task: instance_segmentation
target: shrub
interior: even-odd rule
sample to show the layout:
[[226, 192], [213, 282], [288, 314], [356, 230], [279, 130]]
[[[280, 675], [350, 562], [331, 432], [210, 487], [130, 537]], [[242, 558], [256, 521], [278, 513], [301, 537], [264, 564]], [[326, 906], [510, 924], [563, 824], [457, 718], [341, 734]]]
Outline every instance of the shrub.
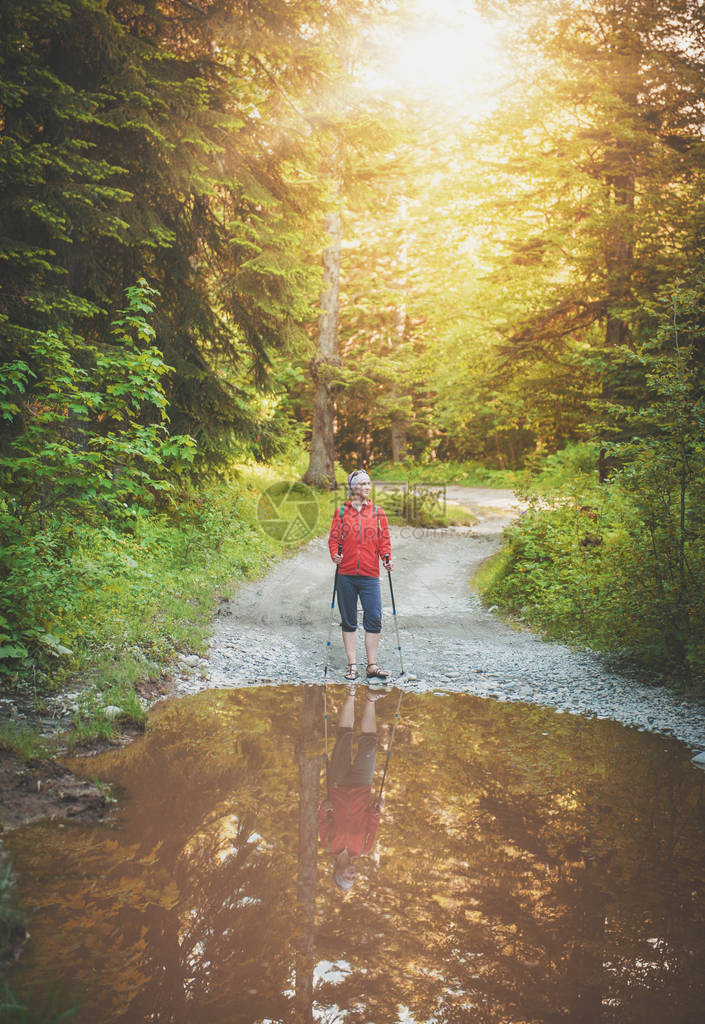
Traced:
[[684, 555], [688, 568], [685, 590], [678, 572], [680, 544], [676, 527], [679, 517], [679, 501], [650, 459], [638, 460], [601, 488], [596, 485], [534, 501], [527, 512], [506, 531], [506, 546], [501, 559], [478, 580], [485, 603], [494, 604], [540, 628], [549, 636], [633, 658], [662, 674], [680, 676], [701, 687], [705, 681], [705, 548], [703, 531], [692, 529], [685, 538]]

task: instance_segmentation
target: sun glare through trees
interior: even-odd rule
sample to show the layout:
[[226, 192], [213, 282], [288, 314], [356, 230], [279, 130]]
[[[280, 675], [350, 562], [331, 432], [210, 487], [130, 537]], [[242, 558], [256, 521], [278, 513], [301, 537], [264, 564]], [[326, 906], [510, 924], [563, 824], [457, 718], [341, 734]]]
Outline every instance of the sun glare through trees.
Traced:
[[452, 110], [460, 117], [475, 118], [487, 112], [496, 100], [508, 70], [503, 56], [499, 29], [480, 15], [473, 4], [443, 0], [417, 0], [411, 8], [398, 15], [392, 24], [382, 25], [374, 32], [373, 66], [361, 70], [362, 81], [371, 89], [396, 94], [401, 101], [414, 105], [426, 103]]
[[[0, 777], [21, 821], [66, 805], [65, 770], [40, 758], [144, 728], [153, 701], [189, 684], [240, 687], [244, 724], [252, 684], [294, 682], [306, 723], [299, 739], [289, 701], [274, 687], [233, 748], [245, 773], [215, 764], [217, 804], [203, 806], [211, 824], [221, 803], [228, 826], [203, 833], [187, 802], [169, 842], [149, 813], [127, 852], [96, 822], [80, 854], [69, 832], [55, 832], [56, 849], [82, 907], [92, 857], [101, 876], [104, 842], [114, 860], [116, 945], [98, 898], [90, 927], [32, 920], [28, 960], [42, 971], [49, 960], [31, 944], [43, 933], [58, 976], [99, 987], [85, 1004], [107, 1006], [105, 1021], [515, 1020], [643, 1024], [660, 992], [659, 1017], [674, 1024], [672, 995], [681, 993], [679, 1024], [701, 1021], [703, 971], [695, 980], [689, 927], [702, 943], [702, 896], [672, 838], [692, 822], [692, 849], [702, 850], [701, 781], [677, 743], [669, 760], [653, 736], [622, 736], [626, 777], [640, 777], [638, 805], [626, 801], [623, 818], [608, 769], [612, 731], [576, 736], [541, 777], [548, 748], [585, 713], [615, 718], [685, 743], [705, 734], [705, 0], [14, 0], [0, 4]], [[442, 730], [434, 708], [409, 738], [469, 730], [453, 768], [462, 767], [457, 800], [471, 792], [488, 830], [477, 842], [488, 850], [481, 873], [466, 864], [460, 889], [445, 886], [391, 931], [401, 987], [383, 988], [388, 949], [379, 951], [376, 909], [368, 916], [362, 973], [342, 968], [344, 991], [329, 991], [325, 1017], [316, 1018], [313, 975], [316, 832], [294, 853], [297, 829], [287, 745], [303, 778], [301, 819], [316, 820], [322, 663], [333, 567], [323, 538], [353, 468], [388, 488], [393, 544], [408, 545], [392, 568], [402, 609], [417, 601], [403, 659], [416, 660], [418, 689], [472, 691], [480, 704], [464, 719], [462, 692]], [[238, 846], [201, 935], [185, 864], [211, 843]], [[654, 902], [645, 909], [610, 889], [638, 869], [652, 793], [661, 792], [662, 828], [652, 837]], [[0, 850], [0, 961], [12, 962], [27, 937]], [[482, 705], [509, 699], [536, 748], [483, 739]], [[536, 863], [563, 916], [568, 943], [522, 902]], [[416, 862], [414, 820], [380, 888], [393, 922], [408, 865]], [[23, 879], [41, 879], [50, 907], [66, 872], [39, 866], [36, 836], [24, 844]], [[527, 944], [492, 895], [502, 848]], [[178, 790], [182, 749], [167, 738], [153, 799]], [[0, 1018], [46, 1024], [60, 1018], [0, 990]], [[103, 929], [107, 962], [93, 971], [80, 945]], [[572, 741], [586, 760], [606, 755], [598, 802]], [[280, 819], [273, 819], [261, 775], [276, 762]], [[450, 970], [436, 992], [432, 945], [441, 934]], [[208, 768], [212, 729], [205, 727], [189, 786]], [[367, 667], [379, 672], [391, 648], [368, 637]], [[659, 876], [682, 888], [689, 913], [674, 913]], [[459, 507], [412, 498], [458, 487]], [[325, 961], [340, 967], [347, 953], [330, 930]], [[419, 778], [444, 769], [436, 751], [413, 766]], [[374, 978], [381, 1002], [362, 1006], [360, 977]], [[214, 976], [224, 976], [217, 1016], [208, 1016]], [[34, 998], [21, 961], [14, 976], [22, 1000]], [[93, 813], [109, 814], [107, 792], [92, 786]], [[452, 828], [453, 857], [467, 857], [465, 833]], [[536, 705], [561, 708], [536, 732]], [[264, 967], [250, 944], [275, 937]], [[499, 996], [483, 1003], [483, 979], [500, 979]], [[247, 894], [275, 894], [264, 918]], [[444, 822], [441, 804], [431, 798], [424, 824]], [[325, 904], [340, 923], [355, 901]], [[152, 916], [121, 902], [125, 885]], [[423, 998], [405, 999], [411, 969]], [[290, 914], [293, 930], [276, 934], [277, 915]]]

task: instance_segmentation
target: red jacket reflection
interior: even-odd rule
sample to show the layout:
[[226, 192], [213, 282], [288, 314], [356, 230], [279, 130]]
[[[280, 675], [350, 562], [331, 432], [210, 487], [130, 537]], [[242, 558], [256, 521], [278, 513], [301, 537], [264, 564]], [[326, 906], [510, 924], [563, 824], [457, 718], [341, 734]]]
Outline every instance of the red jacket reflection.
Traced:
[[[371, 799], [371, 786], [361, 787], [331, 787], [327, 800], [321, 806], [318, 813], [319, 835], [321, 842], [328, 852], [337, 855], [346, 849], [351, 858], [372, 852], [380, 820], [380, 813], [375, 803]], [[332, 809], [327, 809], [328, 804], [332, 805]]]

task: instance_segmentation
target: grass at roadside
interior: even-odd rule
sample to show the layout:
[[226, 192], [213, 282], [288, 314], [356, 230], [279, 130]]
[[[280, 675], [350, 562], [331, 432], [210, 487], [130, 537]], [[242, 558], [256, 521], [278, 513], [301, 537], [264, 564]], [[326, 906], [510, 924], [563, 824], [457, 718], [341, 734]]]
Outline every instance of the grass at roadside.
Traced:
[[7, 720], [0, 723], [0, 751], [15, 753], [22, 761], [49, 756], [51, 744], [41, 734], [39, 726], [21, 722]]
[[478, 519], [471, 510], [459, 504], [446, 503], [443, 499], [442, 492], [429, 490], [421, 494], [395, 493], [376, 493], [373, 499], [384, 508], [391, 525], [404, 525], [416, 528], [435, 529], [459, 525], [473, 525]]
[[478, 521], [478, 516], [469, 509], [461, 504], [447, 504], [445, 512], [445, 526], [470, 526], [474, 524]]
[[[32, 697], [37, 711], [45, 708], [48, 696], [71, 692], [77, 705], [70, 744], [80, 744], [112, 736], [122, 724], [141, 726], [146, 718], [137, 694], [143, 687], [155, 686], [179, 653], [203, 654], [215, 609], [239, 582], [263, 574], [275, 560], [327, 528], [337, 500], [337, 493], [317, 493], [318, 508], [306, 520], [307, 530], [278, 539], [261, 528], [257, 509], [263, 490], [281, 481], [296, 481], [300, 467], [280, 464], [266, 467], [252, 464], [238, 466], [229, 478], [181, 492], [168, 512], [138, 512], [131, 530], [118, 530], [106, 523], [74, 530], [63, 554], [39, 567], [34, 604], [42, 606], [43, 626], [55, 640], [57, 653], [39, 674], [19, 665], [4, 685], [7, 693]], [[38, 741], [33, 730], [10, 722], [0, 735], [0, 745], [30, 757]]]
[[505, 546], [482, 562], [472, 577], [471, 586], [481, 595], [486, 596], [494, 582], [502, 577], [506, 570], [510, 550]]

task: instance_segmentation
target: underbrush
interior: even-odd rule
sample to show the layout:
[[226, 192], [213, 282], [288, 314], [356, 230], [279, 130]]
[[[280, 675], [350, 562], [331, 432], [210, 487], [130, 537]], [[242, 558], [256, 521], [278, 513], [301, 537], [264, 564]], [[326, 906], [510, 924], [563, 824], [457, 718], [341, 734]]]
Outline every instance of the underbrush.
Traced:
[[522, 486], [533, 494], [555, 493], [565, 486], [574, 490], [584, 485], [588, 487], [597, 481], [598, 473], [600, 445], [592, 441], [574, 442], [554, 454], [538, 453], [526, 459], [522, 480]]
[[[527, 511], [505, 533], [505, 547], [482, 567], [473, 581], [484, 601], [541, 630], [547, 636], [621, 656], [648, 668], [657, 679], [694, 693], [705, 690], [705, 549], [701, 519], [696, 501], [686, 507], [688, 529], [679, 537], [680, 506], [668, 479], [652, 480], [648, 490], [649, 463], [640, 463], [615, 475], [602, 486], [581, 472], [553, 494], [534, 495]], [[539, 485], [545, 492], [545, 479]]]
[[128, 529], [111, 522], [74, 523], [56, 519], [48, 522], [23, 545], [17, 537], [3, 605], [2, 680], [5, 693], [31, 696], [39, 709], [49, 694], [78, 688], [73, 742], [84, 742], [97, 737], [109, 737], [121, 723], [144, 724], [144, 713], [135, 691], [143, 684], [155, 682], [178, 653], [203, 653], [213, 615], [220, 599], [228, 597], [237, 582], [262, 574], [275, 558], [307, 540], [311, 533], [327, 529], [335, 502], [335, 494], [318, 494], [319, 514], [308, 521], [309, 532], [277, 539], [260, 528], [258, 502], [269, 484], [296, 477], [290, 466], [242, 466], [229, 478], [175, 494], [170, 510], [156, 513], [137, 508]]

